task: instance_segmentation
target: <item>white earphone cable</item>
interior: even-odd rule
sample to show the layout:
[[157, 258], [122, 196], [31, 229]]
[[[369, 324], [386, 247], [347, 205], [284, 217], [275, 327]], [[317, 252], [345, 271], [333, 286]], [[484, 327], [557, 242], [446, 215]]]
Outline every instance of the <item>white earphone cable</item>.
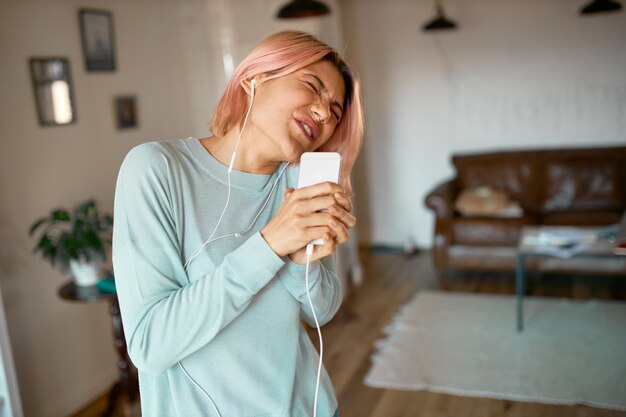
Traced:
[[317, 330], [320, 344], [320, 357], [318, 365], [313, 410], [313, 417], [317, 417], [317, 403], [319, 388], [321, 374], [321, 370], [323, 357], [323, 341], [321, 332], [319, 324], [311, 298], [310, 294], [309, 283], [309, 267], [311, 259], [313, 252], [313, 244], [308, 244], [306, 248], [307, 261], [306, 266], [305, 278], [305, 282], [309, 304], [313, 315]]
[[212, 405], [216, 412], [218, 416], [219, 417], [221, 417], [221, 415], [215, 404], [211, 398], [205, 390], [192, 378], [182, 364], [182, 361], [179, 361], [178, 364], [183, 371], [183, 372], [190, 381], [205, 395]]
[[213, 231], [209, 237], [192, 255], [187, 261], [184, 266], [184, 270], [186, 271], [190, 263], [211, 240], [216, 231], [217, 231], [229, 204], [231, 192], [231, 172], [233, 168], [237, 152], [242, 135], [247, 123], [249, 115], [251, 111], [254, 100], [254, 92], [255, 82], [254, 78], [251, 82], [251, 95], [250, 104], [246, 113], [243, 124], [238, 136], [235, 148], [232, 155], [228, 170], [227, 178], [228, 182], [228, 193], [226, 202], [219, 219]]
[[[219, 227], [229, 204], [231, 192], [231, 172], [233, 168], [236, 157], [237, 150], [251, 110], [254, 99], [254, 88], [255, 80], [251, 80], [251, 101], [242, 126], [238, 136], [235, 148], [232, 155], [228, 170], [227, 179], [228, 177], [228, 192], [226, 202], [219, 219], [213, 231], [209, 237], [192, 255], [186, 262], [184, 265], [185, 272], [191, 262], [201, 251], [205, 246], [211, 242], [222, 238], [228, 236], [228, 235], [221, 236], [212, 241], [212, 239]], [[222, 417], [217, 407], [207, 392], [192, 378], [184, 367], [181, 360], [177, 363], [186, 376], [206, 397], [210, 402], [217, 413], [218, 417]], [[249, 227], [244, 233], [252, 227], [258, 217], [265, 207], [273, 190], [284, 170], [284, 167], [283, 169], [272, 187], [264, 205]], [[234, 233], [235, 237], [241, 233]]]
[[[231, 172], [233, 168], [242, 134], [245, 128], [251, 110], [254, 97], [254, 80], [251, 81], [251, 101], [247, 112], [232, 155], [228, 170], [228, 192], [226, 202], [222, 211], [219, 219], [213, 231], [207, 240], [198, 248], [194, 252], [184, 265], [185, 272], [194, 258], [200, 254], [204, 247], [210, 243], [226, 237], [239, 237], [248, 233], [266, 207], [277, 184], [283, 173], [290, 163], [285, 164], [271, 188], [263, 205], [248, 227], [245, 231], [232, 233], [213, 238], [220, 225], [225, 214], [230, 201], [231, 191]], [[323, 352], [323, 340], [318, 320], [314, 308], [310, 294], [309, 285], [309, 268], [313, 251], [313, 244], [308, 244], [306, 248], [307, 259], [305, 277], [305, 282], [309, 304], [313, 315], [317, 330], [320, 344], [320, 357], [318, 365], [313, 410], [313, 417], [317, 417], [317, 402], [320, 382]], [[204, 395], [209, 400], [218, 416], [222, 417], [217, 407], [207, 392], [192, 378], [184, 367], [181, 360], [178, 364], [186, 376]]]
[[[216, 226], [216, 227], [211, 235], [194, 253], [188, 260], [185, 264], [184, 269], [186, 270], [191, 262], [195, 257], [199, 255], [200, 251], [207, 245], [215, 241], [228, 237], [240, 237], [248, 233], [254, 225], [266, 207], [277, 184], [285, 170], [289, 166], [290, 162], [287, 162], [282, 169], [270, 190], [263, 205], [252, 221], [249, 225], [244, 231], [240, 232], [236, 232], [227, 234], [213, 238], [212, 237], [217, 229], [221, 220], [221, 216]], [[228, 204], [228, 198], [225, 207], [226, 208]], [[222, 213], [222, 217], [225, 212], [225, 209]], [[229, 196], [230, 194], [230, 187], [229, 189]]]

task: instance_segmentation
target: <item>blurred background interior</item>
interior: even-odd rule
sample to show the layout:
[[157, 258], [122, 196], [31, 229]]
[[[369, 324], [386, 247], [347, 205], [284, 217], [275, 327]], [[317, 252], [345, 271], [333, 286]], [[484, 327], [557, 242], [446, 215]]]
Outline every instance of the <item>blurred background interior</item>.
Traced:
[[[445, 0], [445, 5], [428, 0], [324, 0], [329, 14], [284, 19], [276, 17], [286, 0], [0, 0], [0, 292], [0, 330], [3, 365], [0, 380], [0, 416], [69, 417], [102, 399], [119, 376], [108, 303], [67, 302], [58, 291], [69, 279], [31, 251], [36, 242], [27, 234], [32, 223], [55, 207], [72, 207], [92, 197], [102, 212], [112, 212], [116, 176], [123, 157], [133, 146], [147, 141], [209, 136], [209, 119], [232, 70], [260, 39], [278, 30], [291, 29], [310, 31], [342, 52], [361, 76], [366, 126], [364, 145], [353, 174], [357, 227], [344, 258], [345, 282], [357, 296], [391, 255], [419, 253], [420, 262], [403, 272], [403, 280], [426, 280], [422, 287], [454, 286], [453, 268], [479, 270], [472, 247], [508, 247], [508, 258], [491, 269], [509, 270], [507, 292], [514, 292], [515, 249], [524, 224], [603, 225], [618, 223], [626, 205], [626, 15], [623, 10], [586, 14], [581, 12], [589, 1]], [[511, 223], [463, 223], [456, 208], [449, 205], [465, 187], [493, 186], [520, 203], [525, 213]], [[530, 179], [531, 159], [516, 153], [522, 150], [555, 150], [561, 187], [574, 187], [569, 195], [528, 197], [549, 188], [549, 176]], [[487, 164], [491, 170], [477, 173], [464, 158], [457, 167], [450, 162], [454, 155], [510, 152], [517, 158], [478, 163], [479, 170]], [[559, 149], [611, 148], [609, 152], [561, 157]], [[375, 416], [349, 410], [357, 406], [340, 397], [342, 415]], [[409, 284], [395, 303], [403, 303], [418, 285]], [[535, 155], [544, 173], [557, 163]], [[345, 321], [355, 320], [356, 303], [343, 317]], [[436, 188], [453, 178], [458, 178], [451, 187]], [[562, 212], [582, 211], [575, 220]], [[559, 212], [563, 216], [549, 219], [545, 213]], [[364, 364], [373, 346], [363, 349]], [[356, 387], [346, 392], [357, 400]], [[569, 175], [581, 175], [573, 186]]]

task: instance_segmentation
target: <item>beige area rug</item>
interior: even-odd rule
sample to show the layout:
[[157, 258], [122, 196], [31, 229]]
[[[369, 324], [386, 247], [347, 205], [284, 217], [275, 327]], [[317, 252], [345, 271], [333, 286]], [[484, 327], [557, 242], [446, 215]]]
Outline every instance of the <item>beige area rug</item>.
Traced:
[[592, 301], [578, 301], [555, 298], [525, 298], [525, 329], [521, 334], [516, 331], [515, 296], [452, 293], [424, 291], [403, 307], [385, 329], [387, 338], [376, 343], [377, 352], [372, 357], [373, 365], [363, 382], [372, 387], [411, 390], [421, 390], [458, 395], [557, 404], [584, 404], [597, 407], [626, 410], [626, 302]]

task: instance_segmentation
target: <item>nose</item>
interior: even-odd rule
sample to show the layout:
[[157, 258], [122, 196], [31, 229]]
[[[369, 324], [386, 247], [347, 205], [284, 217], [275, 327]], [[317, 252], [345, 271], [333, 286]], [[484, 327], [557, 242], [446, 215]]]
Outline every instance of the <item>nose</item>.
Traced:
[[311, 110], [317, 122], [321, 124], [325, 124], [329, 120], [330, 116], [330, 106], [325, 99], [318, 100], [312, 105]]

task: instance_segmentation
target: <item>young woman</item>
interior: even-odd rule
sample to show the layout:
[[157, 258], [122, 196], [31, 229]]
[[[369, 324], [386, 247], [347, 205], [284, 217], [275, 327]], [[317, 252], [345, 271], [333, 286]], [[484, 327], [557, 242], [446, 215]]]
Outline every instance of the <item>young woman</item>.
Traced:
[[[363, 128], [358, 80], [336, 51], [312, 36], [301, 32], [281, 32], [264, 39], [240, 64], [229, 83], [212, 119], [212, 137], [145, 143], [130, 150], [121, 167], [116, 188], [113, 257], [115, 277], [129, 354], [139, 371], [142, 415], [153, 417], [310, 417], [338, 416], [337, 401], [331, 381], [323, 367], [318, 388], [317, 384], [319, 357], [301, 322], [325, 324], [339, 309], [343, 297], [332, 258], [338, 244], [345, 242], [356, 221], [351, 212], [349, 174], [361, 145]], [[338, 151], [342, 157], [341, 184], [326, 183], [295, 190], [301, 153], [315, 151]], [[315, 247], [308, 270], [309, 295], [305, 284], [307, 243], [322, 236], [325, 245]]]

